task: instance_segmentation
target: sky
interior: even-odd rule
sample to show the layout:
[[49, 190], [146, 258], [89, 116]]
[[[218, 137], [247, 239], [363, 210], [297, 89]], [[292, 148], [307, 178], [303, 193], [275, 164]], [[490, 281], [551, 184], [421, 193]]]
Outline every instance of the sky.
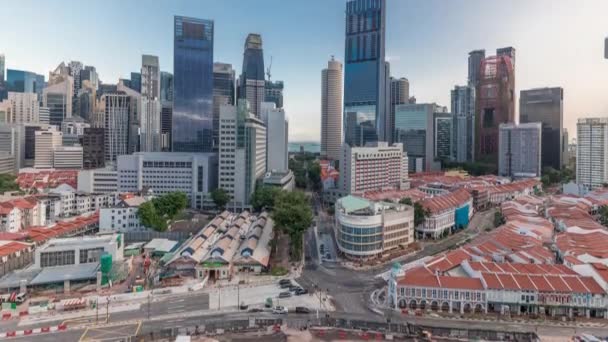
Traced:
[[[342, 61], [344, 56], [344, 18], [345, 0], [148, 0], [144, 1], [92, 0], [87, 1], [57, 0], [2, 0], [3, 28], [0, 40], [0, 53], [5, 54], [7, 68], [26, 70], [46, 75], [62, 61], [77, 60], [96, 67], [103, 83], [115, 83], [141, 68], [141, 54], [159, 55], [161, 70], [173, 72], [173, 15], [181, 15], [215, 20], [214, 61], [232, 63], [238, 75], [242, 68], [243, 44], [248, 33], [253, 32], [262, 34], [266, 67], [272, 55], [272, 79], [285, 81], [284, 106], [290, 121], [290, 141], [319, 141], [320, 130], [321, 72], [332, 55]], [[497, 47], [512, 46], [516, 48], [516, 91], [538, 87], [559, 86], [564, 87], [564, 124], [573, 138], [576, 131], [576, 120], [581, 117], [608, 116], [608, 60], [603, 58], [604, 40], [608, 35], [608, 0], [516, 0], [498, 1], [476, 0], [387, 0], [386, 55], [391, 65], [391, 76], [409, 78], [410, 92], [421, 103], [435, 102], [450, 107], [450, 89], [466, 83], [468, 51], [484, 48], [489, 56]]]

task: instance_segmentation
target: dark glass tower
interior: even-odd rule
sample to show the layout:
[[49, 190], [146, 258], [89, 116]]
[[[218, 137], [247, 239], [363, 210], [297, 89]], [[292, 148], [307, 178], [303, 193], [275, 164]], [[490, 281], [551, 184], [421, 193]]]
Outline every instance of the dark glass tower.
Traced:
[[[346, 142], [351, 145], [357, 145], [376, 140], [389, 141], [392, 135], [390, 131], [389, 99], [387, 95], [388, 65], [385, 61], [385, 22], [386, 0], [351, 0], [346, 3], [345, 48], [344, 108], [344, 132], [369, 131], [370, 126], [375, 128], [376, 134], [368, 134], [366, 138], [355, 141], [348, 139], [349, 134], [345, 134]], [[346, 113], [359, 113], [356, 118], [368, 118], [364, 123], [359, 120], [349, 120]], [[361, 125], [361, 127], [348, 127], [349, 124]]]
[[213, 145], [212, 141], [213, 133], [213, 39], [214, 21], [176, 16], [174, 22], [174, 85], [172, 123], [172, 151], [189, 152], [211, 152]]
[[247, 37], [244, 48], [242, 73], [239, 80], [239, 84], [238, 99], [248, 99], [250, 106], [250, 111], [259, 117], [261, 109], [261, 102], [263, 102], [265, 97], [265, 81], [264, 64], [262, 44], [262, 37], [258, 34], [250, 33]]

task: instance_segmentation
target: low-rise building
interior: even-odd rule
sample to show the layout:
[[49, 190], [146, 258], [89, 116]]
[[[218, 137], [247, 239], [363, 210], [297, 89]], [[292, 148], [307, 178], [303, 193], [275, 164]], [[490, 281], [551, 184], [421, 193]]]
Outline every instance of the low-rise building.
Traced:
[[263, 184], [278, 187], [282, 189], [282, 190], [291, 191], [295, 188], [295, 177], [292, 171], [288, 170], [283, 172], [274, 171], [267, 172], [263, 179]]
[[34, 226], [45, 224], [46, 220], [46, 209], [43, 203], [41, 203], [33, 196], [22, 197], [0, 202], [0, 231], [7, 232], [17, 232], [28, 228]]
[[83, 165], [83, 150], [81, 146], [61, 146], [55, 148], [53, 152], [53, 167], [56, 169], [82, 169]]
[[410, 206], [388, 202], [372, 202], [360, 197], [346, 196], [338, 200], [335, 205], [335, 227], [337, 243], [340, 252], [348, 258], [357, 259], [368, 259], [378, 257], [387, 252], [400, 247], [405, 248], [414, 242], [414, 209]]
[[130, 194], [125, 194], [122, 199], [117, 202], [115, 206], [100, 209], [100, 232], [104, 233], [117, 232], [148, 231], [147, 227], [143, 226], [138, 215], [139, 206], [149, 200], [147, 197], [137, 196]]
[[473, 200], [469, 192], [463, 189], [459, 189], [451, 193], [425, 199], [420, 203], [424, 208], [428, 210], [429, 214], [425, 219], [423, 223], [415, 228], [420, 238], [431, 238], [436, 239], [444, 236], [456, 230], [466, 228], [474, 212]]
[[110, 168], [97, 168], [99, 169], [81, 170], [78, 172], [77, 189], [79, 191], [101, 193], [113, 193], [118, 192], [118, 172]]

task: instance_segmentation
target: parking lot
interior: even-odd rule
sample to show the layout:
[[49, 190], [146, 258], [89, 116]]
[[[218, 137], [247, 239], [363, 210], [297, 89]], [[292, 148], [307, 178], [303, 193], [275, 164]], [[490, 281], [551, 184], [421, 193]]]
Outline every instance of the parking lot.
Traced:
[[[291, 291], [291, 297], [287, 298], [279, 298], [280, 292], [289, 292], [289, 289], [281, 289], [278, 283], [262, 285], [251, 285], [229, 286], [213, 289], [209, 294], [209, 306], [210, 310], [217, 310], [229, 307], [234, 308], [240, 304], [248, 305], [248, 309], [255, 308], [263, 308], [267, 298], [271, 298], [274, 306], [280, 305], [286, 307], [291, 310], [298, 306], [306, 307], [312, 310], [319, 308], [320, 302], [323, 310], [334, 310], [325, 294], [321, 294], [321, 302], [319, 299], [319, 293], [311, 294], [295, 295]], [[294, 285], [298, 285], [296, 281], [291, 280]]]

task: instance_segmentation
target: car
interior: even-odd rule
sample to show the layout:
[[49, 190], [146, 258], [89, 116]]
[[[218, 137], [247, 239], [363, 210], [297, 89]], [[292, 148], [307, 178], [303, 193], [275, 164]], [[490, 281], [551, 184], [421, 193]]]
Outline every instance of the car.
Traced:
[[243, 303], [241, 303], [240, 308], [239, 306], [240, 310], [246, 310], [248, 309], [248, 305], [247, 305]]
[[300, 288], [295, 291], [295, 295], [301, 295], [308, 294], [308, 290], [307, 290], [303, 288]]
[[288, 313], [288, 309], [285, 307], [281, 306], [277, 306], [275, 307], [274, 307], [272, 312], [275, 314], [286, 314]]
[[280, 285], [285, 284], [290, 284], [291, 282], [291, 280], [289, 279], [282, 279], [278, 282]]
[[263, 312], [263, 309], [259, 308], [252, 308], [248, 310], [248, 312], [253, 313]]
[[283, 289], [287, 289], [293, 286], [294, 285], [290, 282], [291, 283], [284, 283], [279, 285], [280, 288]]
[[296, 307], [295, 309], [295, 313], [308, 314], [310, 313], [310, 309], [309, 309], [305, 307]]
[[291, 297], [291, 293], [287, 291], [286, 292], [282, 292], [277, 296], [280, 298], [287, 298]]
[[289, 290], [290, 292], [294, 292], [298, 290], [301, 287], [296, 285], [291, 285], [290, 287], [289, 285]]

